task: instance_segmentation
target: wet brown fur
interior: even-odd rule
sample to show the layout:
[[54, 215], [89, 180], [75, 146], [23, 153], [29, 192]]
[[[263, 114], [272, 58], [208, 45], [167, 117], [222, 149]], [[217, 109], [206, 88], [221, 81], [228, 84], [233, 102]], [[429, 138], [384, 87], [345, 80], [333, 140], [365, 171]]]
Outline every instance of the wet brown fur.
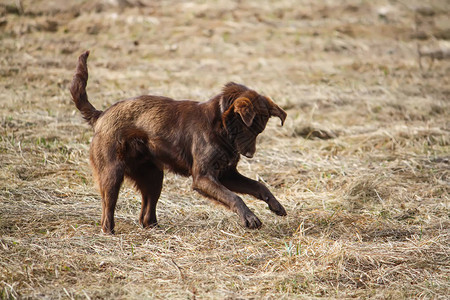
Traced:
[[149, 227], [157, 224], [156, 205], [161, 192], [164, 170], [170, 170], [179, 174], [193, 177], [193, 189], [219, 202], [238, 214], [242, 224], [249, 228], [257, 228], [261, 226], [261, 222], [236, 193], [248, 194], [266, 202], [271, 210], [278, 215], [286, 215], [286, 211], [265, 186], [240, 174], [236, 168], [241, 154], [251, 158], [256, 150], [256, 136], [264, 130], [270, 116], [278, 116], [283, 124], [287, 114], [271, 100], [240, 84], [228, 83], [219, 94], [208, 101], [201, 103], [193, 101], [176, 101], [166, 97], [146, 95], [118, 102], [103, 112], [95, 109], [88, 100], [86, 90], [88, 75], [87, 64], [88, 50], [79, 57], [78, 64], [70, 89], [75, 104], [89, 124], [93, 127], [94, 135], [90, 150], [90, 159], [102, 198], [102, 230], [106, 233], [114, 233], [114, 211], [121, 185], [125, 177], [132, 180], [142, 195], [142, 206], [139, 220], [143, 227]]

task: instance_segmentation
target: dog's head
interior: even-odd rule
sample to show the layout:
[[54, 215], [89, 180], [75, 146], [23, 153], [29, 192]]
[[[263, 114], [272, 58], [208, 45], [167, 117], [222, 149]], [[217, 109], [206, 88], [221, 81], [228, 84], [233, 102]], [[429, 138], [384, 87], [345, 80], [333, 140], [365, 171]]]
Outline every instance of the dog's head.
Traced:
[[256, 150], [256, 138], [265, 128], [270, 117], [274, 116], [279, 117], [281, 121], [281, 125], [283, 125], [287, 115], [285, 111], [275, 104], [270, 98], [263, 96], [252, 90], [242, 85], [234, 83], [227, 83], [223, 90], [220, 102], [220, 107], [222, 115], [222, 123], [235, 147], [239, 153], [249, 158], [253, 157]]

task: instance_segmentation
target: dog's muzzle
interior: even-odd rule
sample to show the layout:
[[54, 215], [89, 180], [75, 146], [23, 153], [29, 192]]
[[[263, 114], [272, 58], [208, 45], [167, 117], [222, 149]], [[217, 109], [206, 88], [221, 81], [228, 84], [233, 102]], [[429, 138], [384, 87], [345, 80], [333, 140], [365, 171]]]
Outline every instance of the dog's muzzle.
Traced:
[[255, 154], [251, 152], [247, 152], [243, 155], [248, 158], [252, 158], [254, 155]]

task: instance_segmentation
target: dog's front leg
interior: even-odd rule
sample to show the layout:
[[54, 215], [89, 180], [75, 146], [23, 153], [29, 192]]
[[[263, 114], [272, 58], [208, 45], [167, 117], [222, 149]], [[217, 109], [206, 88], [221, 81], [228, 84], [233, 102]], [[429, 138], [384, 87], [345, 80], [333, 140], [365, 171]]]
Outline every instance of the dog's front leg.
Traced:
[[199, 192], [204, 195], [212, 198], [220, 202], [238, 214], [242, 225], [248, 228], [254, 229], [260, 227], [262, 223], [250, 209], [246, 205], [241, 198], [225, 187], [221, 184], [214, 178], [210, 176], [195, 176], [193, 179], [193, 189]]
[[282, 205], [278, 201], [265, 185], [261, 183], [251, 179], [244, 176], [234, 169], [226, 173], [220, 178], [220, 182], [227, 188], [234, 192], [251, 195], [258, 199], [262, 200], [268, 204], [270, 210], [276, 214], [282, 216], [286, 216], [286, 211]]

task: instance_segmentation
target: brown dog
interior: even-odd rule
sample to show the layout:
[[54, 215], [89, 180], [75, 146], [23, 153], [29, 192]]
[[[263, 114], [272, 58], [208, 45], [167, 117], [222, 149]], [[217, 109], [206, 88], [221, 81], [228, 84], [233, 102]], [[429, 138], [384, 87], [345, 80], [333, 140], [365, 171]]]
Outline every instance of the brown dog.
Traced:
[[266, 202], [271, 210], [278, 215], [284, 216], [287, 212], [263, 184], [245, 177], [238, 172], [236, 168], [241, 154], [250, 158], [254, 155], [257, 135], [262, 132], [271, 116], [279, 117], [283, 126], [287, 114], [271, 100], [242, 85], [231, 83], [226, 84], [221, 93], [208, 101], [202, 103], [191, 101], [176, 101], [167, 97], [146, 95], [118, 102], [103, 112], [95, 109], [88, 100], [86, 90], [88, 76], [87, 65], [88, 50], [79, 57], [77, 69], [70, 88], [73, 101], [88, 123], [93, 127], [94, 135], [90, 150], [90, 160], [100, 189], [102, 200], [102, 230], [106, 233], [114, 233], [114, 212], [120, 188], [125, 176], [133, 181], [142, 195], [140, 222], [144, 228], [157, 225], [156, 206], [161, 192], [164, 168], [182, 175], [193, 177], [193, 189], [208, 197], [218, 201], [238, 214], [242, 224], [249, 228], [258, 228], [262, 223], [235, 192], [249, 194]]

